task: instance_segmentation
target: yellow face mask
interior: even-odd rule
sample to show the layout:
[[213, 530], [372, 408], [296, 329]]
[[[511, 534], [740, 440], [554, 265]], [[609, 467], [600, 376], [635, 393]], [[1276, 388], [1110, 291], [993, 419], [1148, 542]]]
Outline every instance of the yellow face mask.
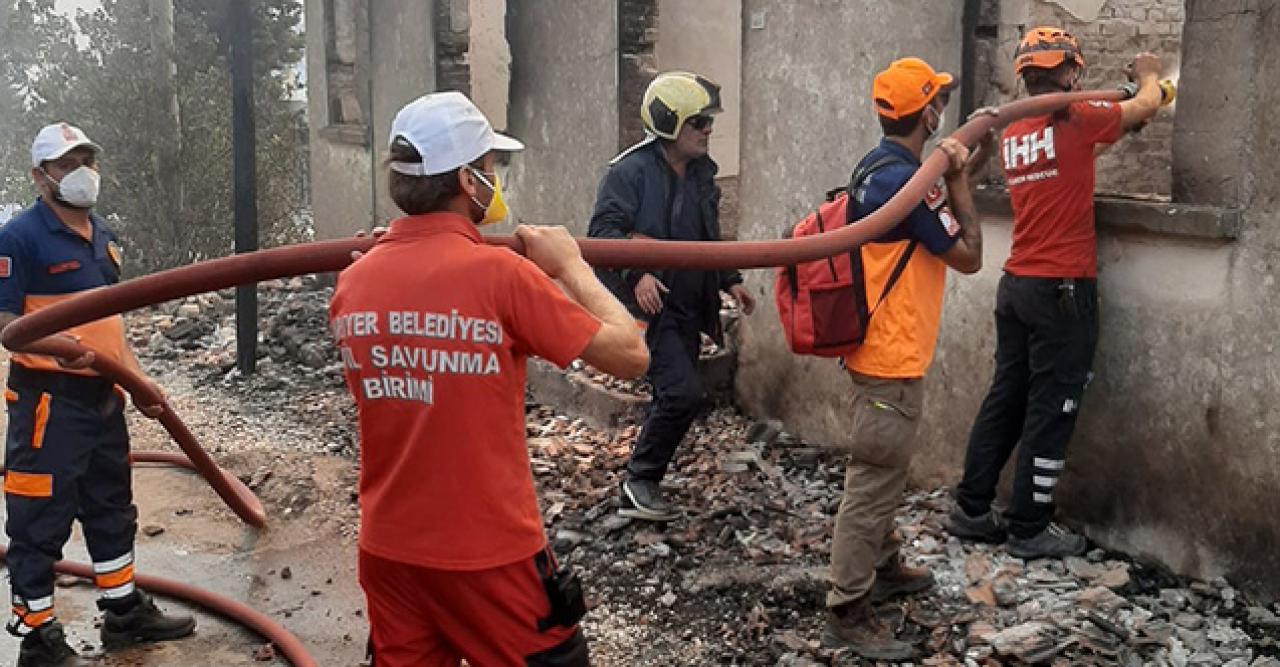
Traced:
[[[483, 206], [485, 215], [478, 225], [487, 225], [503, 221], [509, 214], [502, 195], [500, 180], [497, 174], [493, 174], [493, 183], [489, 181], [482, 172], [472, 168], [470, 172], [491, 191], [492, 196], [488, 206]], [[480, 202], [473, 196], [473, 201], [477, 206], [481, 206]]]

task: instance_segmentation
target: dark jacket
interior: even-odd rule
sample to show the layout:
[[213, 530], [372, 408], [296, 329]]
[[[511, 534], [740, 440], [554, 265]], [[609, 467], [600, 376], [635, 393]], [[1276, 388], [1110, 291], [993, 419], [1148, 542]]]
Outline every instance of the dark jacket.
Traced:
[[[714, 179], [719, 167], [709, 156], [690, 162], [683, 180], [679, 179], [666, 160], [660, 141], [649, 139], [630, 148], [612, 161], [601, 182], [588, 233], [589, 237], [626, 239], [633, 233], [657, 239], [707, 241], [720, 241], [719, 211], [720, 191]], [[694, 319], [701, 330], [719, 340], [720, 291], [742, 282], [741, 274], [736, 271], [712, 272], [636, 269], [596, 269], [600, 279], [638, 319], [651, 319], [636, 305], [634, 287], [645, 273], [652, 273], [672, 291], [664, 299], [664, 309], [659, 315]]]

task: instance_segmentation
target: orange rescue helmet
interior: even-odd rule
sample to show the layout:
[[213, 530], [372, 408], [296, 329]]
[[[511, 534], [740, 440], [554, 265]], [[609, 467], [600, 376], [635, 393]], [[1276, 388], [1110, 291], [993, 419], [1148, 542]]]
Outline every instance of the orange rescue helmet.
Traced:
[[1025, 34], [1015, 53], [1015, 72], [1020, 75], [1026, 68], [1053, 69], [1070, 59], [1080, 68], [1085, 67], [1085, 60], [1078, 41], [1074, 36], [1062, 29], [1053, 27], [1038, 27], [1030, 30]]

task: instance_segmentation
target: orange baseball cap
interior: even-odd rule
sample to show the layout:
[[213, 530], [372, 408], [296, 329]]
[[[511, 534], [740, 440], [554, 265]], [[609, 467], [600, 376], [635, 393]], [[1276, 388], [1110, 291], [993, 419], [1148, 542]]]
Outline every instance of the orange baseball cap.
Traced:
[[954, 77], [949, 73], [937, 72], [923, 60], [918, 58], [904, 58], [893, 62], [887, 69], [877, 74], [873, 82], [872, 98], [878, 113], [887, 118], [896, 120], [920, 111], [941, 91], [951, 89], [954, 84]]

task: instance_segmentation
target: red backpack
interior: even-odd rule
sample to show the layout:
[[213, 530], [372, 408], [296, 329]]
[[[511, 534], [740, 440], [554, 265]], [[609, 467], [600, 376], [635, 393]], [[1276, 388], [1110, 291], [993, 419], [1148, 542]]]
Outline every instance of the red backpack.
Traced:
[[[875, 306], [868, 309], [861, 251], [860, 246], [848, 253], [776, 269], [774, 292], [777, 309], [788, 344], [794, 353], [827, 357], [841, 357], [854, 351], [864, 340], [870, 318], [900, 277], [918, 243], [913, 239], [897, 262]], [[849, 201], [850, 196], [859, 197], [865, 181], [880, 168], [903, 160], [893, 156], [886, 156], [855, 172], [848, 187], [829, 191], [825, 202], [791, 229], [788, 237], [803, 237], [836, 230], [852, 222]]]

